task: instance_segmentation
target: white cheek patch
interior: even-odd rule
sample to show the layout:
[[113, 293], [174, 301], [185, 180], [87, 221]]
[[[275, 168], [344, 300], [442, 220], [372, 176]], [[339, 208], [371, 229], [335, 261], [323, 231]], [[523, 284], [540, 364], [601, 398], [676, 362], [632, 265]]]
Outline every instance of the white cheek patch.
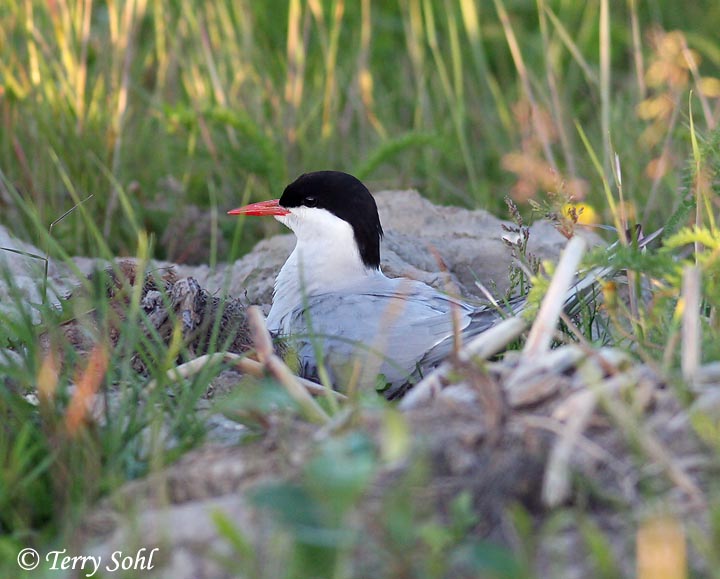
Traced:
[[347, 222], [324, 209], [301, 206], [292, 208], [289, 214], [278, 218], [282, 223], [294, 231], [299, 241], [320, 242], [345, 246], [345, 250], [355, 245], [354, 233], [351, 225]]
[[292, 223], [295, 219], [292, 213], [284, 215], [275, 215], [274, 218], [279, 222], [292, 230], [295, 228], [292, 225]]

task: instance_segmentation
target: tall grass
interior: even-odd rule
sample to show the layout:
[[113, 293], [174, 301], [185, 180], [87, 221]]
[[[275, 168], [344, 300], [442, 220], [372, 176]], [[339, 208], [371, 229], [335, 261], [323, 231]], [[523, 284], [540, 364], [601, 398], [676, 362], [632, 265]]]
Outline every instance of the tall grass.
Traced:
[[[719, 9], [712, 1], [680, 11], [660, 3], [652, 10], [640, 3], [504, 2], [399, 0], [385, 3], [308, 0], [256, 2], [134, 1], [101, 3], [88, 1], [47, 3], [17, 2], [2, 7], [3, 28], [0, 32], [0, 169], [47, 222], [73, 204], [71, 189], [80, 197], [95, 194], [92, 211], [101, 232], [115, 251], [132, 251], [136, 239], [123, 224], [122, 191], [144, 227], [160, 232], [185, 204], [231, 206], [244, 191], [251, 199], [278, 195], [286, 181], [303, 171], [328, 167], [361, 172], [374, 188], [416, 186], [433, 199], [501, 210], [508, 190], [520, 201], [555, 189], [604, 205], [574, 125], [579, 123], [601, 156], [605, 173], [610, 178], [613, 155], [633, 160], [623, 166], [625, 187], [639, 207], [652, 192], [643, 221], [662, 222], [666, 203], [672, 204], [684, 150], [676, 151], [674, 136], [687, 128], [687, 91], [692, 89], [702, 105], [696, 108], [699, 133], [714, 126], [717, 110], [702, 78], [716, 77], [720, 62], [711, 24]], [[650, 39], [655, 30], [687, 29], [685, 52], [702, 58], [688, 60], [686, 85], [668, 87], [675, 115], [648, 140], [648, 117], [640, 112], [647, 92], [656, 97], [666, 88], [647, 85], [644, 73], [663, 50]], [[58, 227], [59, 240], [73, 252], [88, 252], [92, 238], [71, 218]], [[3, 194], [3, 214], [17, 231], [30, 226]], [[663, 171], [645, 171], [649, 161], [663, 159]], [[245, 248], [259, 232], [250, 228], [242, 239]]]
[[[149, 261], [148, 237], [135, 222], [139, 283], [119, 285], [112, 300], [108, 295], [109, 279], [99, 273], [91, 279], [83, 279], [72, 300], [53, 304], [52, 300], [33, 302], [27, 298], [28, 286], [22, 287], [3, 270], [3, 284], [9, 288], [10, 304], [4, 300], [0, 318], [0, 529], [0, 574], [15, 576], [19, 572], [12, 553], [26, 546], [48, 545], [57, 539], [69, 543], [88, 507], [127, 481], [164, 466], [205, 439], [205, 421], [196, 406], [221, 368], [209, 367], [178, 386], [168, 383], [166, 372], [191, 355], [181, 338], [182, 320], [173, 319], [176, 338], [167, 343], [156, 333], [146, 331], [146, 316], [141, 303], [141, 290]], [[35, 210], [17, 196], [13, 202], [32, 224], [51, 255], [57, 256], [73, 267], [61, 245], [38, 223]], [[78, 220], [93, 236], [98, 257], [109, 259], [113, 256], [92, 216], [79, 205], [76, 210]], [[72, 345], [65, 330], [69, 321], [76, 325], [75, 337], [84, 336], [85, 346]], [[226, 349], [213, 331], [208, 346], [212, 352]], [[37, 276], [37, 296], [45, 293], [42, 273]], [[133, 223], [136, 216], [126, 212], [124, 218]], [[13, 254], [13, 258], [32, 260], [31, 256]], [[137, 371], [138, 361], [147, 370], [143, 375]], [[158, 388], [148, 389], [149, 380], [155, 380]], [[119, 206], [128, 206], [120, 191]]]
[[[677, 375], [683, 355], [695, 364], [720, 356], [716, 312], [720, 299], [715, 264], [720, 245], [714, 217], [720, 156], [720, 80], [720, 48], [715, 40], [720, 4], [709, 0], [678, 8], [672, 2], [547, 1], [400, 0], [387, 2], [332, 0], [202, 1], [192, 0], [61, 1], [42, 3], [27, 0], [0, 4], [0, 222], [65, 263], [74, 252], [110, 259], [121, 252], [137, 256], [141, 263], [167, 254], [160, 235], [189, 204], [203, 208], [212, 222], [207, 260], [232, 259], [269, 231], [217, 217], [221, 210], [249, 200], [278, 196], [286, 182], [300, 172], [325, 168], [353, 171], [375, 188], [415, 186], [432, 199], [502, 212], [507, 194], [524, 210], [547, 194], [587, 202], [603, 222], [614, 225], [625, 246], [618, 250], [617, 264], [656, 279], [659, 297], [649, 310], [609, 311], [620, 344], [629, 318], [638, 355]], [[188, 353], [177, 340], [170, 347], [138, 330], [143, 317], [138, 288], [130, 288], [125, 319], [117, 320], [100, 285], [87, 284], [87, 305], [97, 322], [91, 331], [96, 347], [85, 361], [66, 345], [58, 328], [71, 317], [87, 317], [87, 310], [58, 310], [45, 303], [27, 304], [17, 291], [12, 297], [16, 315], [0, 314], [0, 346], [23, 354], [2, 366], [0, 383], [0, 560], [7, 553], [11, 575], [18, 546], [54, 543], [94, 501], [128, 480], [160, 467], [203, 439], [206, 428], [193, 409], [218, 368], [209, 368], [166, 396], [166, 370]], [[692, 243], [703, 275], [700, 298], [707, 322], [692, 330], [700, 349], [679, 351], [682, 311], [680, 265], [673, 251]], [[623, 231], [638, 220], [648, 228], [666, 224], [672, 233], [667, 254], [640, 255]], [[114, 404], [93, 431], [72, 428], [74, 407], [96, 390]], [[364, 442], [350, 437], [327, 441], [328, 464], [339, 458], [375, 469]], [[387, 547], [408, 559], [404, 544], [423, 544], [411, 516], [391, 500], [386, 510], [396, 509], [404, 541]], [[308, 469], [291, 491], [303, 501], [332, 483]], [[406, 561], [408, 568], [446, 569], [445, 550], [430, 551], [427, 559]], [[355, 503], [331, 513], [321, 504], [325, 526], [335, 531]], [[463, 547], [461, 537], [434, 527], [428, 536], [439, 544]], [[138, 351], [150, 374], [139, 377], [130, 360]], [[602, 559], [606, 546], [588, 526], [588, 538]], [[139, 402], [150, 379], [160, 384], [143, 403]], [[118, 345], [109, 348], [112, 324], [120, 324]], [[39, 348], [38, 331], [48, 331], [51, 348]], [[35, 408], [22, 396], [38, 389], [40, 398]], [[222, 237], [232, 241], [229, 252], [220, 254]], [[34, 312], [42, 314], [43, 328], [34, 326]], [[329, 568], [336, 562], [332, 551], [325, 562]], [[362, 464], [345, 457], [357, 452]]]

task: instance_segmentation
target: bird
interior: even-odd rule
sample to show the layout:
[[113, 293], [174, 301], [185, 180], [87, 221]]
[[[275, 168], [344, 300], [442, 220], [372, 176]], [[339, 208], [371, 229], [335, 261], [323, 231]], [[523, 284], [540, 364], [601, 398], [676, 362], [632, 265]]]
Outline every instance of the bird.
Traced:
[[298, 374], [313, 379], [323, 378], [322, 371], [337, 389], [354, 379], [378, 389], [389, 399], [398, 397], [452, 353], [457, 331], [465, 340], [483, 332], [502, 316], [494, 307], [474, 305], [416, 280], [386, 277], [380, 268], [380, 247], [383, 231], [375, 200], [365, 185], [356, 177], [340, 171], [319, 171], [302, 174], [285, 188], [280, 198], [251, 204], [229, 211], [229, 215], [272, 216], [295, 234], [296, 245], [276, 277], [271, 308], [267, 318], [267, 326], [272, 335], [288, 340], [298, 357]]

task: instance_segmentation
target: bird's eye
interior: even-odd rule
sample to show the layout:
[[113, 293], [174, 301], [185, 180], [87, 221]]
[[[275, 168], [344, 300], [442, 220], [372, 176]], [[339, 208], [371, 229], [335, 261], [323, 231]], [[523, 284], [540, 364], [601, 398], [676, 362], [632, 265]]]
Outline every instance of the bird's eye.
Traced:
[[317, 198], [312, 196], [308, 196], [304, 198], [303, 204], [308, 207], [316, 207], [318, 203]]

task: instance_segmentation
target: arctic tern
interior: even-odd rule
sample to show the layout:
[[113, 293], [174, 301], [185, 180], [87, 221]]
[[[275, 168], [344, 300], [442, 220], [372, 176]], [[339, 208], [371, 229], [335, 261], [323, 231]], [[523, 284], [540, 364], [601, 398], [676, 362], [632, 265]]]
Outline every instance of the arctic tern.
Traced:
[[452, 351], [455, 331], [465, 338], [480, 334], [501, 317], [494, 308], [472, 305], [415, 280], [385, 277], [380, 268], [380, 243], [383, 233], [375, 201], [365, 185], [352, 175], [336, 171], [320, 171], [302, 175], [286, 187], [280, 199], [260, 202], [229, 211], [230, 215], [272, 216], [293, 231], [296, 237], [296, 246], [278, 274], [275, 282], [272, 306], [267, 319], [268, 328], [275, 336], [289, 338], [299, 357], [299, 372], [304, 377], [317, 378], [320, 360], [334, 385], [340, 387], [359, 369], [361, 381], [381, 388], [386, 397], [393, 398], [446, 358]]

